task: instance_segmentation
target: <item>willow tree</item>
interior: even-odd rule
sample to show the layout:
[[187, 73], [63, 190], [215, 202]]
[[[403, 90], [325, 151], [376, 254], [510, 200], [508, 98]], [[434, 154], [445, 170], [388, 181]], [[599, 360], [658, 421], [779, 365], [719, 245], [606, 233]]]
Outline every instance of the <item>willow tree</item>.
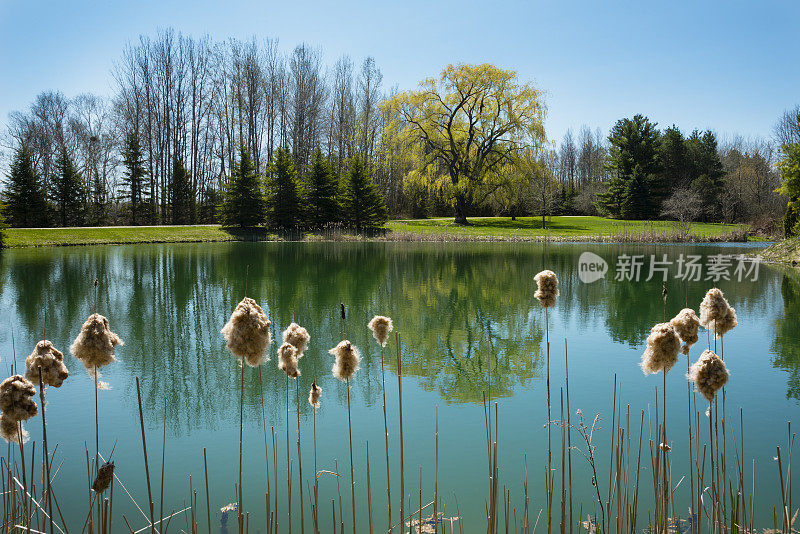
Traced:
[[384, 103], [390, 121], [386, 129], [404, 148], [404, 154], [415, 163], [405, 180], [424, 184], [431, 191], [444, 197], [453, 205], [456, 224], [466, 224], [468, 207], [483, 203], [499, 186], [492, 181], [502, 166], [516, 163], [525, 146], [542, 145], [545, 141], [544, 123], [545, 109], [542, 92], [528, 82], [520, 82], [516, 72], [503, 70], [489, 64], [476, 65], [451, 65], [444, 69], [438, 79], [430, 78], [422, 81], [417, 90], [399, 93]]

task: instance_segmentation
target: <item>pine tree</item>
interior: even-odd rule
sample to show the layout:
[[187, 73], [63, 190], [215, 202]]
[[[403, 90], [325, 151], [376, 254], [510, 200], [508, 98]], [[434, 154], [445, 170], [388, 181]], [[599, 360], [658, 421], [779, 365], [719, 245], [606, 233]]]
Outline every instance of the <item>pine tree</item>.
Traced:
[[788, 207], [783, 219], [784, 233], [787, 238], [800, 235], [800, 143], [784, 144], [782, 148], [782, 156], [778, 164], [782, 179], [782, 186], [777, 191], [788, 198]]
[[298, 227], [300, 206], [296, 173], [293, 160], [288, 150], [284, 148], [278, 148], [269, 167], [270, 177], [268, 187], [267, 201], [268, 219], [271, 226], [275, 228], [286, 229]]
[[338, 187], [336, 174], [330, 162], [325, 158], [320, 150], [316, 149], [312, 156], [310, 167], [305, 189], [305, 209], [307, 225], [315, 229], [321, 229], [327, 224], [338, 221], [339, 213], [339, 206], [337, 200]]
[[144, 161], [138, 136], [132, 132], [128, 132], [126, 135], [123, 148], [123, 163], [125, 167], [123, 182], [123, 186], [126, 192], [126, 198], [130, 204], [131, 223], [135, 225], [141, 223], [144, 215], [146, 200], [145, 184], [146, 172], [144, 166]]
[[20, 227], [39, 227], [48, 225], [48, 206], [44, 190], [39, 178], [34, 171], [32, 158], [26, 146], [22, 145], [15, 153], [5, 185], [5, 190], [3, 194], [3, 210], [6, 220], [11, 226]]
[[222, 200], [219, 211], [220, 224], [229, 227], [252, 228], [266, 223], [266, 211], [261, 177], [256, 173], [250, 154], [241, 144], [239, 161], [235, 163], [222, 192]]
[[100, 226], [105, 223], [107, 214], [106, 210], [108, 203], [108, 192], [104, 180], [100, 177], [99, 173], [95, 171], [91, 184], [91, 195], [92, 199], [90, 221], [92, 226]]
[[724, 169], [719, 156], [716, 138], [712, 132], [706, 131], [701, 135], [697, 130], [686, 140], [687, 148], [687, 164], [691, 178], [691, 189], [699, 194], [702, 202], [701, 215], [702, 220], [720, 220], [720, 195], [724, 188]]
[[383, 197], [372, 182], [363, 160], [359, 155], [350, 159], [348, 172], [342, 198], [342, 211], [344, 221], [358, 231], [380, 227], [387, 221], [388, 214]]
[[52, 179], [53, 189], [51, 195], [52, 200], [56, 205], [58, 212], [58, 219], [61, 226], [83, 226], [85, 222], [85, 207], [86, 191], [82, 179], [66, 149], [62, 145], [56, 164], [56, 174]]
[[192, 187], [191, 176], [179, 158], [174, 157], [173, 168], [171, 184], [172, 188], [171, 201], [171, 206], [172, 224], [178, 225], [187, 224], [192, 224], [194, 221], [194, 200], [195, 196]]
[[[659, 133], [655, 123], [651, 123], [646, 117], [637, 114], [631, 119], [625, 118], [616, 122], [609, 135], [610, 149], [609, 169], [613, 176], [605, 193], [599, 195], [597, 205], [602, 212], [613, 217], [633, 217], [650, 216], [666, 194], [663, 178], [660, 174], [660, 162], [658, 157]], [[631, 203], [641, 203], [636, 207]]]

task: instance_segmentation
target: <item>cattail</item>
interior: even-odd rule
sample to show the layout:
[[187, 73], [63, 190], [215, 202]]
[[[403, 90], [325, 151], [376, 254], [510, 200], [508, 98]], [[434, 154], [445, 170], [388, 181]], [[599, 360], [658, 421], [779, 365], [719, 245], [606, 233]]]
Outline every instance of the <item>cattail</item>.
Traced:
[[717, 288], [713, 288], [708, 290], [703, 300], [700, 305], [700, 324], [706, 328], [710, 328], [714, 321], [719, 321], [724, 320], [728, 312], [729, 305], [721, 290]]
[[647, 339], [647, 346], [642, 356], [641, 367], [646, 375], [659, 372], [659, 371], [668, 372], [678, 359], [678, 354], [681, 348], [680, 339], [674, 327], [669, 323], [659, 323], [652, 328], [650, 334]]
[[312, 382], [311, 387], [309, 394], [308, 401], [311, 406], [316, 410], [320, 407], [321, 391], [323, 390], [318, 386], [317, 386], [315, 382]]
[[15, 422], [24, 421], [34, 416], [38, 413], [38, 407], [33, 398], [36, 393], [35, 387], [30, 381], [19, 375], [14, 375], [4, 380], [0, 385], [0, 409], [5, 417], [10, 420]]
[[289, 325], [289, 327], [283, 331], [283, 343], [289, 343], [297, 349], [297, 357], [298, 359], [302, 358], [303, 354], [307, 347], [310, 340], [310, 336], [307, 330], [294, 322]]
[[91, 489], [97, 493], [101, 493], [109, 487], [113, 478], [114, 467], [115, 467], [113, 462], [105, 462], [98, 470], [97, 475], [92, 485]]
[[271, 323], [261, 308], [253, 299], [245, 297], [236, 307], [229, 319], [221, 331], [227, 342], [227, 347], [234, 356], [245, 361], [252, 367], [257, 367], [267, 358], [266, 351], [271, 341], [271, 335], [269, 330]]
[[288, 377], [295, 378], [300, 377], [300, 372], [298, 368], [297, 351], [296, 347], [289, 343], [283, 343], [278, 350], [279, 364], [278, 362], [279, 369], [285, 372]]
[[718, 340], [728, 332], [738, 325], [738, 321], [735, 309], [733, 307], [729, 307], [724, 317], [715, 321], [711, 325], [711, 329], [715, 332], [715, 336]]
[[359, 368], [361, 359], [358, 349], [347, 340], [343, 340], [335, 347], [329, 350], [329, 353], [335, 356], [335, 363], [332, 369], [333, 376], [346, 383]]
[[39, 381], [39, 371], [41, 368], [41, 377], [44, 384], [56, 387], [60, 387], [69, 374], [68, 370], [63, 362], [63, 353], [57, 350], [49, 340], [43, 340], [38, 342], [34, 350], [26, 359], [26, 378], [35, 383]]
[[687, 378], [694, 383], [697, 390], [711, 403], [714, 399], [716, 392], [726, 384], [730, 375], [723, 360], [720, 359], [716, 353], [710, 350], [705, 350], [697, 361], [691, 367]]
[[684, 343], [681, 349], [684, 354], [688, 354], [690, 347], [698, 341], [698, 333], [700, 322], [694, 310], [687, 308], [683, 308], [670, 322], [679, 337]]
[[5, 441], [23, 444], [27, 442], [30, 436], [28, 432], [21, 428], [20, 422], [12, 419], [3, 414], [0, 417], [0, 435]]
[[368, 324], [368, 328], [373, 331], [373, 336], [382, 347], [385, 347], [389, 334], [393, 329], [393, 323], [390, 317], [382, 316], [375, 316]]
[[556, 301], [556, 297], [559, 295], [558, 286], [558, 280], [556, 274], [550, 270], [543, 270], [537, 274], [534, 278], [537, 284], [537, 290], [534, 295], [540, 302], [543, 307], [548, 308], [554, 306]]
[[90, 315], [82, 326], [81, 331], [70, 347], [70, 351], [73, 356], [80, 360], [90, 374], [94, 374], [96, 370], [115, 361], [115, 346], [121, 346], [125, 343], [113, 332], [109, 328], [108, 318], [96, 313]]

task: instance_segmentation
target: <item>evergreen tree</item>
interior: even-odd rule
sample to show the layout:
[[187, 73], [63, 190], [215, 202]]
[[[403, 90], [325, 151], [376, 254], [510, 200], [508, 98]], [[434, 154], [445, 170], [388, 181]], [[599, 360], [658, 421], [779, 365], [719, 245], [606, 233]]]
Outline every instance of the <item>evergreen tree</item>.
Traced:
[[656, 213], [659, 203], [666, 193], [663, 183], [663, 177], [659, 176], [660, 164], [658, 156], [659, 134], [655, 123], [651, 123], [648, 118], [637, 114], [631, 119], [625, 118], [616, 122], [609, 135], [610, 148], [609, 169], [613, 175], [606, 192], [598, 196], [598, 209], [611, 216], [628, 218], [646, 216]]
[[34, 171], [32, 157], [26, 146], [22, 145], [15, 153], [5, 185], [5, 190], [2, 195], [4, 216], [9, 224], [16, 227], [35, 227], [46, 226], [48, 222], [48, 206], [44, 190], [39, 178]]
[[661, 164], [663, 180], [670, 194], [676, 190], [685, 188], [689, 186], [692, 180], [687, 163], [687, 142], [679, 128], [674, 125], [666, 129], [662, 134], [659, 147], [659, 157]]
[[284, 229], [294, 228], [298, 227], [300, 206], [296, 171], [292, 157], [287, 148], [279, 148], [273, 155], [273, 160], [269, 165], [270, 177], [268, 187], [267, 201], [268, 219], [272, 227]]
[[142, 222], [145, 209], [146, 197], [145, 187], [146, 183], [145, 179], [147, 174], [144, 167], [144, 160], [138, 136], [132, 132], [128, 132], [126, 135], [123, 148], [123, 163], [125, 168], [123, 180], [123, 186], [126, 192], [126, 198], [130, 205], [131, 223], [135, 225]]
[[338, 221], [339, 209], [337, 198], [338, 187], [336, 174], [330, 162], [325, 158], [320, 150], [316, 149], [313, 153], [305, 188], [305, 200], [306, 224], [312, 228], [319, 229], [330, 223]]
[[85, 222], [85, 206], [86, 190], [83, 184], [82, 179], [66, 149], [62, 145], [56, 163], [56, 174], [52, 180], [53, 188], [51, 195], [52, 200], [56, 205], [58, 212], [58, 219], [61, 226], [83, 226]]
[[256, 172], [250, 155], [244, 145], [240, 145], [240, 160], [234, 164], [231, 176], [229, 176], [222, 193], [222, 200], [219, 211], [220, 223], [224, 226], [230, 227], [251, 228], [264, 224], [266, 220], [266, 212], [261, 179]]
[[179, 158], [174, 157], [173, 168], [171, 184], [172, 188], [172, 201], [171, 206], [172, 224], [178, 225], [194, 223], [194, 201], [195, 195], [192, 187], [191, 176]]
[[695, 130], [686, 141], [687, 162], [688, 170], [691, 181], [691, 189], [698, 193], [701, 199], [701, 220], [720, 220], [720, 195], [724, 187], [724, 169], [719, 156], [716, 138], [712, 132], [707, 131], [702, 134]]
[[781, 188], [777, 191], [788, 198], [788, 205], [783, 221], [785, 238], [791, 237], [800, 235], [800, 143], [786, 144], [782, 147], [782, 157], [778, 164], [783, 182]]
[[95, 226], [100, 226], [104, 224], [107, 215], [106, 210], [108, 203], [108, 192], [104, 182], [100, 175], [95, 171], [91, 184], [91, 193], [92, 201], [90, 219], [90, 223]]
[[388, 218], [388, 214], [383, 197], [372, 182], [363, 160], [360, 156], [354, 156], [349, 162], [349, 166], [342, 198], [342, 209], [344, 221], [359, 231], [366, 229], [376, 228], [384, 224]]

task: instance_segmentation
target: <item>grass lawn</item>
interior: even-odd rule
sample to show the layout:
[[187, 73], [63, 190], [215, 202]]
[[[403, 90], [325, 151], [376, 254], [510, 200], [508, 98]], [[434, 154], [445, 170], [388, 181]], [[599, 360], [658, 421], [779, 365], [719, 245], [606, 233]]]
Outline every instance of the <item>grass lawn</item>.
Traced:
[[[556, 216], [548, 219], [548, 230], [541, 229], [541, 219], [537, 217], [521, 217], [513, 221], [506, 217], [471, 217], [469, 226], [454, 225], [452, 218], [440, 218], [390, 221], [385, 227], [390, 231], [385, 239], [421, 240], [450, 239], [477, 239], [538, 240], [545, 237], [558, 240], [583, 240], [588, 239], [627, 240], [638, 235], [657, 240], [661, 235], [666, 241], [676, 230], [675, 225], [667, 221], [620, 221], [594, 217]], [[5, 244], [9, 247], [28, 247], [74, 245], [230, 241], [240, 239], [237, 235], [224, 230], [216, 225], [200, 225], [196, 226], [163, 226], [31, 229], [9, 228], [5, 230]], [[696, 223], [690, 229], [700, 240], [720, 238], [743, 228], [739, 225]], [[335, 240], [348, 238], [341, 234], [306, 236], [311, 239]], [[267, 233], [262, 230], [257, 239], [277, 239], [276, 235]]]
[[35, 229], [9, 228], [4, 231], [5, 245], [9, 247], [25, 247], [75, 245], [108, 244], [141, 243], [152, 242], [189, 242], [226, 241], [235, 240], [234, 236], [214, 224], [204, 226], [157, 226], [126, 227], [74, 228], [57, 228]]
[[[547, 223], [547, 231], [541, 228], [541, 217], [519, 217], [513, 221], [507, 217], [479, 217], [468, 219], [470, 224], [466, 226], [455, 225], [452, 218], [439, 218], [390, 221], [386, 226], [392, 231], [422, 234], [448, 234], [461, 237], [472, 236], [483, 238], [495, 237], [502, 238], [536, 239], [547, 236], [552, 238], [569, 239], [609, 237], [625, 234], [650, 233], [664, 233], [671, 234], [677, 230], [675, 224], [669, 221], [623, 221], [591, 216], [552, 216]], [[710, 238], [719, 237], [745, 228], [741, 225], [709, 223], [696, 223], [691, 225], [691, 232], [700, 238]]]

